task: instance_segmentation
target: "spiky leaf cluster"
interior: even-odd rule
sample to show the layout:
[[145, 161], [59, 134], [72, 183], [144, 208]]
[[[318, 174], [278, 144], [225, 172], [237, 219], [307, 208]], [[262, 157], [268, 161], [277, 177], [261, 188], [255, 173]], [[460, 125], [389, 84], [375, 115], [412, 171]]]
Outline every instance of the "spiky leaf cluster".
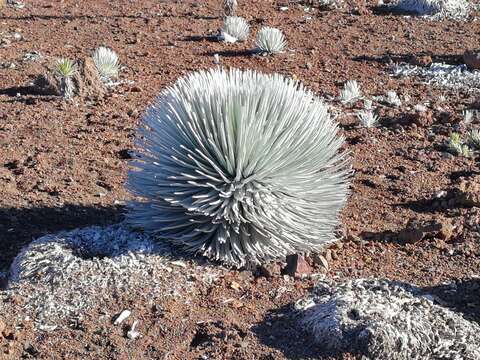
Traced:
[[98, 47], [95, 51], [92, 57], [96, 67], [103, 82], [109, 82], [114, 78], [118, 76], [119, 70], [120, 68], [118, 55], [112, 50], [108, 48], [104, 47]]
[[257, 49], [260, 53], [267, 54], [276, 54], [280, 53], [284, 51], [286, 46], [286, 41], [284, 36], [281, 30], [275, 28], [269, 27], [263, 27], [258, 33], [256, 39], [256, 45]]
[[449, 138], [447, 144], [447, 150], [453, 155], [469, 157], [471, 154], [470, 150], [467, 144], [465, 144], [460, 134], [456, 133], [452, 133]]
[[74, 62], [67, 58], [61, 58], [57, 60], [55, 69], [55, 73], [60, 76], [65, 77], [71, 77], [75, 74], [76, 70], [76, 66]]
[[357, 81], [355, 80], [348, 80], [344, 85], [343, 89], [340, 91], [340, 95], [339, 98], [342, 103], [347, 104], [357, 100], [361, 98], [362, 95], [360, 87]]
[[225, 16], [234, 16], [236, 12], [237, 6], [237, 0], [223, 0], [223, 5]]
[[250, 27], [246, 20], [240, 17], [233, 16], [229, 16], [225, 18], [225, 20], [222, 29], [222, 36], [225, 41], [228, 39], [232, 39], [232, 42], [237, 41], [243, 41], [247, 40], [250, 31]]
[[469, 146], [473, 148], [475, 150], [480, 150], [480, 131], [477, 129], [472, 129], [468, 134], [468, 138], [467, 142]]
[[369, 128], [377, 126], [379, 118], [378, 117], [372, 109], [366, 109], [364, 110], [358, 111], [356, 115], [358, 119], [363, 127]]
[[57, 59], [55, 70], [55, 74], [57, 78], [58, 82], [58, 86], [60, 93], [64, 99], [71, 99], [75, 94], [76, 88], [72, 78], [75, 74], [77, 70], [77, 67], [75, 63], [69, 59], [65, 58]]
[[318, 249], [334, 239], [334, 230], [338, 223], [338, 214], [345, 202], [348, 191], [347, 181], [350, 170], [346, 156], [341, 150], [344, 141], [323, 102], [295, 81], [277, 74], [267, 75], [249, 71], [215, 69], [194, 73], [178, 80], [173, 86], [165, 90], [145, 115], [138, 136], [139, 157], [128, 177], [127, 186], [141, 200], [130, 203], [127, 220], [130, 224], [155, 234], [160, 238], [178, 245], [189, 252], [202, 254], [235, 266], [266, 261], [296, 252]]

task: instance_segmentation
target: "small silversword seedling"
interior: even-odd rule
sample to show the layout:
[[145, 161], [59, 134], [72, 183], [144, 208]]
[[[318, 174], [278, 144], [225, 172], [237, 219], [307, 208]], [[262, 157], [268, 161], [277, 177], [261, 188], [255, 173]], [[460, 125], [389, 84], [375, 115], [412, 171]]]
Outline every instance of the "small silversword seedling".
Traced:
[[237, 0], [223, 0], [223, 4], [224, 12], [225, 16], [234, 16], [236, 12], [237, 6]]
[[480, 131], [477, 129], [472, 129], [468, 134], [467, 142], [469, 146], [475, 150], [480, 150]]
[[378, 122], [378, 117], [374, 112], [372, 109], [368, 109], [364, 110], [358, 111], [356, 115], [360, 122], [363, 127], [369, 128], [377, 126]]
[[270, 27], [263, 27], [257, 35], [256, 39], [256, 43], [257, 51], [263, 54], [276, 54], [280, 53], [284, 51], [286, 46], [286, 41], [284, 36], [282, 32], [278, 29]]
[[130, 203], [127, 222], [193, 253], [199, 253], [233, 266], [263, 262], [297, 252], [319, 249], [335, 238], [334, 231], [338, 223], [338, 215], [347, 198], [350, 167], [346, 153], [341, 150], [344, 140], [323, 102], [297, 82], [277, 74], [267, 75], [251, 71], [217, 69], [197, 72], [180, 79], [172, 86], [164, 91], [145, 115], [138, 136], [138, 159], [132, 164], [136, 167], [128, 175], [127, 186], [140, 200]]
[[66, 58], [62, 58], [57, 60], [55, 70], [55, 76], [57, 77], [59, 86], [59, 90], [62, 96], [66, 99], [70, 99], [74, 96], [75, 90], [75, 86], [72, 79], [76, 72], [76, 64], [72, 61]]
[[224, 24], [221, 31], [221, 36], [223, 41], [227, 42], [246, 41], [249, 35], [250, 27], [246, 20], [240, 17], [233, 16], [229, 16], [225, 18]]
[[112, 50], [108, 48], [104, 47], [98, 47], [95, 51], [92, 57], [98, 72], [102, 81], [106, 83], [110, 82], [114, 78], [118, 76], [120, 66], [119, 61], [118, 55]]
[[395, 91], [388, 91], [387, 94], [386, 99], [385, 99], [388, 104], [392, 106], [397, 106], [397, 107], [402, 105], [402, 103], [398, 95]]
[[57, 60], [56, 66], [55, 70], [57, 75], [64, 77], [71, 77], [75, 74], [76, 68], [76, 64], [75, 66], [74, 62], [69, 59], [65, 58], [62, 58]]
[[462, 156], [469, 157], [471, 154], [470, 150], [467, 144], [465, 144], [460, 134], [456, 133], [452, 133], [449, 138], [448, 142], [447, 143], [447, 150], [452, 154], [458, 156]]
[[356, 80], [349, 80], [344, 84], [344, 88], [340, 91], [340, 96], [339, 98], [342, 103], [347, 104], [357, 100], [361, 98], [363, 96], [362, 95], [359, 84]]

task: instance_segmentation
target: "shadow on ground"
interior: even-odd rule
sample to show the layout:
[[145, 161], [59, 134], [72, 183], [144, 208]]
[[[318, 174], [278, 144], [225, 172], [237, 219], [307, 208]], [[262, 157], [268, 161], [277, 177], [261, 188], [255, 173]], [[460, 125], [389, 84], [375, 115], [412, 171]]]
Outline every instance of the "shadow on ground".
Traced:
[[261, 342], [269, 347], [280, 350], [288, 359], [304, 359], [315, 358], [320, 355], [329, 355], [327, 354], [322, 354], [321, 349], [317, 345], [313, 343], [312, 339], [298, 324], [299, 319], [293, 308], [293, 304], [269, 311], [263, 321], [254, 326], [253, 331]]
[[98, 206], [66, 205], [61, 207], [6, 208], [0, 208], [0, 271], [7, 270], [15, 257], [23, 247], [36, 238], [49, 233], [54, 233], [64, 230], [70, 230], [75, 228], [96, 225], [108, 225], [122, 221], [122, 206], [116, 206], [106, 207]]

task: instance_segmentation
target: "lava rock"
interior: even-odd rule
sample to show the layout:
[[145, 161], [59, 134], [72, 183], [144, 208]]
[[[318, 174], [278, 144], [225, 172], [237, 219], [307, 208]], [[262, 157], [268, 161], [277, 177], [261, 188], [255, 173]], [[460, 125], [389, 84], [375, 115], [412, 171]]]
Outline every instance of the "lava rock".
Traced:
[[415, 219], [411, 219], [408, 223], [405, 229], [398, 233], [398, 240], [405, 243], [415, 243], [420, 241], [426, 238], [433, 238], [437, 237], [442, 239], [446, 241], [449, 241], [453, 235], [453, 225], [449, 220], [441, 218], [436, 219], [428, 221], [420, 221]]
[[257, 269], [257, 274], [258, 276], [262, 276], [268, 278], [276, 277], [281, 275], [281, 268], [279, 264], [277, 263], [268, 263], [270, 264], [260, 265]]
[[472, 70], [480, 70], [480, 50], [470, 51], [472, 50], [466, 50], [463, 56], [463, 59], [468, 68]]
[[336, 353], [345, 352], [361, 354], [370, 359], [408, 360], [413, 359], [435, 360], [440, 359], [460, 359], [469, 360], [480, 359], [480, 326], [476, 323], [465, 319], [453, 311], [433, 303], [431, 295], [425, 294], [417, 287], [404, 283], [393, 281], [369, 279], [358, 279], [336, 284], [333, 280], [320, 282], [314, 289], [311, 298], [297, 302], [296, 307], [301, 313], [300, 327], [307, 329], [322, 348]]
[[423, 55], [419, 56], [413, 56], [410, 61], [411, 64], [417, 66], [424, 66], [422, 67], [430, 66], [432, 63], [433, 62], [431, 56], [427, 55]]
[[294, 254], [292, 255], [288, 255], [286, 258], [287, 265], [285, 267], [282, 271], [282, 274], [287, 275], [294, 277], [300, 277], [304, 275], [308, 275], [312, 273], [312, 270], [310, 266], [306, 261], [304, 257], [298, 254]]
[[471, 207], [480, 207], [480, 175], [470, 179], [462, 179], [459, 184], [457, 188], [457, 202], [459, 205]]
[[104, 85], [101, 80], [92, 58], [87, 57], [82, 60], [78, 60], [78, 66], [79, 70], [74, 76], [73, 80], [76, 86], [77, 91], [79, 95], [84, 98], [89, 99], [96, 100], [101, 99], [106, 95], [106, 90]]

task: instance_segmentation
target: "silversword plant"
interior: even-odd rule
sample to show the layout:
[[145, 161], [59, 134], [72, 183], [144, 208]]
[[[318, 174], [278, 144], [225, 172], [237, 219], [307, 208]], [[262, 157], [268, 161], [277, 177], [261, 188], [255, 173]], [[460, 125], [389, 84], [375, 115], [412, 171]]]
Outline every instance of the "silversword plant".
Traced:
[[452, 154], [458, 156], [462, 156], [469, 157], [471, 154], [470, 150], [467, 144], [465, 144], [460, 134], [458, 133], [452, 133], [449, 138], [448, 142], [447, 143], [447, 150]]
[[225, 16], [234, 16], [236, 12], [237, 6], [237, 0], [223, 0], [223, 4], [224, 12]]
[[273, 54], [277, 54], [283, 52], [286, 47], [286, 41], [284, 36], [281, 30], [275, 28], [269, 27], [263, 27], [257, 35], [256, 39], [256, 43], [257, 51], [263, 54], [269, 55]]
[[387, 103], [388, 104], [392, 106], [396, 106], [397, 107], [402, 105], [402, 103], [399, 97], [395, 91], [388, 91], [386, 95], [386, 99], [385, 100]]
[[365, 110], [358, 111], [356, 115], [360, 122], [363, 127], [369, 128], [374, 127], [378, 125], [378, 121], [379, 119], [372, 109], [365, 109]]
[[112, 79], [117, 77], [120, 69], [119, 60], [118, 55], [112, 50], [108, 48], [104, 47], [100, 47], [95, 50], [92, 57], [96, 67], [101, 79], [105, 83], [109, 83]]
[[241, 42], [247, 40], [250, 31], [250, 27], [246, 20], [240, 17], [233, 16], [229, 16], [225, 18], [223, 26], [221, 32], [221, 37], [223, 41], [232, 43], [237, 41]]
[[480, 150], [480, 131], [477, 129], [472, 129], [468, 134], [467, 141], [468, 145], [472, 148], [476, 150]]
[[77, 70], [74, 62], [69, 59], [65, 58], [57, 59], [55, 70], [55, 75], [58, 79], [59, 87], [60, 92], [65, 99], [70, 99], [74, 96], [75, 90], [75, 86], [72, 80], [72, 78], [75, 74]]
[[138, 136], [138, 158], [133, 164], [135, 168], [128, 174], [127, 187], [140, 199], [129, 204], [127, 222], [176, 245], [191, 253], [198, 253], [234, 266], [263, 262], [297, 252], [319, 249], [335, 238], [334, 231], [338, 223], [338, 215], [347, 198], [350, 167], [346, 153], [341, 150], [344, 140], [323, 102], [297, 82], [277, 74], [270, 75], [234, 69], [228, 70], [218, 69], [194, 73], [178, 80], [174, 85], [163, 91], [155, 103], [145, 114]]
[[357, 100], [361, 98], [362, 96], [361, 90], [359, 85], [357, 81], [355, 80], [348, 80], [344, 85], [343, 89], [340, 92], [340, 96], [339, 98], [342, 103], [347, 104]]

